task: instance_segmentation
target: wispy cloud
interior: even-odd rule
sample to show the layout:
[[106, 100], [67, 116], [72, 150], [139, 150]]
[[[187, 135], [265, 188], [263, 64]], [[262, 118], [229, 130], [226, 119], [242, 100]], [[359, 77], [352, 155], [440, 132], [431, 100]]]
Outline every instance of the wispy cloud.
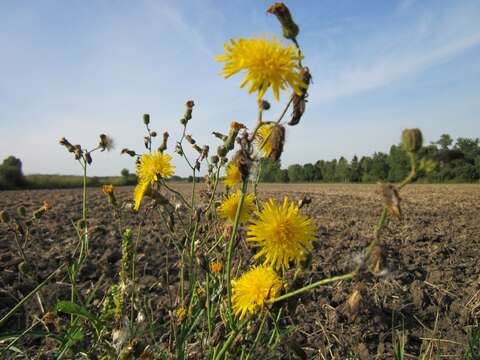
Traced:
[[[329, 102], [345, 96], [353, 95], [387, 86], [409, 75], [421, 72], [437, 64], [451, 59], [465, 51], [480, 44], [480, 25], [472, 14], [480, 15], [480, 6], [459, 8], [445, 14], [438, 14], [427, 11], [414, 17], [414, 23], [404, 21], [398, 28], [393, 26], [374, 33], [361, 40], [361, 44], [354, 53], [347, 54], [341, 59], [335, 58], [336, 62], [321, 60], [313, 65], [318, 69], [317, 76], [318, 84], [312, 89], [311, 94], [319, 102]], [[406, 1], [405, 10], [412, 12], [413, 3]]]

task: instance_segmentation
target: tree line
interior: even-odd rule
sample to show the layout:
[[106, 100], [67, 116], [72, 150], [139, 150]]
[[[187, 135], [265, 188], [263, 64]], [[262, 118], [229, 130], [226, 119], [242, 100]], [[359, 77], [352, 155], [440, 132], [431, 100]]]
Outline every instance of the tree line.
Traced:
[[[300, 164], [293, 164], [282, 170], [280, 162], [274, 162], [270, 160], [264, 160], [261, 165], [262, 169], [260, 178], [261, 182], [302, 182], [369, 183], [379, 181], [397, 182], [403, 180], [410, 171], [410, 162], [407, 154], [400, 145], [392, 145], [388, 153], [376, 152], [371, 156], [354, 157], [349, 161], [343, 156], [338, 159], [328, 160], [319, 160], [314, 163]], [[449, 134], [443, 134], [438, 141], [433, 142], [421, 149], [419, 153], [419, 167], [417, 181], [431, 183], [454, 182], [478, 182], [480, 178], [480, 140], [476, 138], [458, 138], [455, 142]]]

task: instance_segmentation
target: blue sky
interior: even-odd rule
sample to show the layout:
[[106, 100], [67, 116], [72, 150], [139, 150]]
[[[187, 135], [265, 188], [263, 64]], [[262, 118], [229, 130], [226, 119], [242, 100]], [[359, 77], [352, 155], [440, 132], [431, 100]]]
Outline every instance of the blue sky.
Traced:
[[[256, 116], [255, 97], [239, 89], [241, 76], [225, 80], [220, 76], [221, 64], [214, 62], [214, 56], [222, 52], [224, 42], [230, 38], [281, 34], [276, 18], [264, 12], [272, 2], [255, 0], [137, 1], [34, 1], [0, 0], [0, 160], [11, 154], [23, 159], [25, 173], [80, 173], [79, 165], [57, 144], [61, 135], [73, 142], [94, 146], [100, 133], [110, 134], [116, 140], [116, 151], [96, 155], [90, 171], [93, 175], [118, 174], [123, 167], [134, 169], [132, 158], [118, 155], [122, 147], [143, 151], [142, 113], [151, 113], [153, 128], [159, 133], [168, 130], [173, 141], [179, 134], [178, 120], [183, 113], [185, 100], [194, 99], [196, 106], [189, 130], [201, 144], [208, 143], [215, 149], [218, 142], [209, 133], [214, 130], [225, 132], [232, 119], [252, 125]], [[330, 0], [304, 1], [296, 0], [287, 3], [301, 29], [299, 40], [314, 79], [311, 89], [307, 111], [299, 126], [288, 128], [283, 166], [343, 156], [368, 155], [378, 150], [388, 151], [390, 145], [399, 141], [401, 130], [407, 127], [421, 127], [428, 142], [435, 140], [443, 133], [449, 133], [454, 137], [480, 137], [480, 1], [409, 0], [347, 1]], [[266, 114], [266, 119], [275, 119], [287, 94]], [[187, 175], [187, 169], [178, 157], [174, 156], [178, 174]]]

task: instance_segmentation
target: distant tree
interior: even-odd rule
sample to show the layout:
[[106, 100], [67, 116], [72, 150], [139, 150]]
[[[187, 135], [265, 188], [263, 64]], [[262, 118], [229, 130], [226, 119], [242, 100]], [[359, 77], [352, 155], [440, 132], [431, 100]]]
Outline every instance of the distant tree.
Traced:
[[282, 169], [275, 173], [275, 180], [273, 181], [280, 183], [285, 183], [289, 182], [288, 170], [284, 169]]
[[381, 152], [377, 152], [372, 155], [370, 167], [368, 174], [367, 181], [372, 182], [372, 181], [385, 180], [387, 179], [389, 170], [388, 159], [388, 155]]
[[348, 160], [342, 156], [338, 161], [338, 163], [335, 170], [335, 181], [340, 182], [349, 182], [350, 180], [350, 171], [349, 167]]
[[22, 170], [22, 164], [21, 160], [13, 156], [10, 156], [4, 160], [0, 167], [0, 189], [14, 189], [23, 187], [25, 185], [25, 181], [24, 176]]
[[121, 176], [125, 178], [128, 178], [130, 174], [128, 169], [125, 168], [121, 170]]
[[261, 162], [261, 168], [260, 181], [263, 182], [275, 182], [276, 177], [277, 173], [281, 170], [281, 165], [279, 159], [278, 161], [274, 161], [270, 159], [262, 159]]
[[396, 145], [392, 145], [390, 149], [388, 160], [389, 169], [388, 174], [388, 180], [392, 182], [396, 182], [401, 181], [407, 176], [410, 171], [410, 160], [408, 155], [402, 147]]
[[450, 145], [452, 145], [453, 141], [450, 135], [448, 134], [442, 134], [440, 138], [436, 143], [436, 144], [440, 145], [441, 149], [445, 150], [449, 148]]
[[290, 182], [300, 182], [305, 181], [305, 177], [303, 168], [302, 166], [298, 164], [293, 164], [295, 165], [290, 165], [287, 170], [288, 170], [288, 177]]
[[354, 157], [352, 159], [350, 166], [350, 181], [354, 182], [358, 182], [361, 181], [362, 175], [362, 170], [357, 156], [355, 154]]
[[314, 165], [310, 163], [308, 163], [303, 166], [304, 180], [310, 182], [316, 181], [316, 173]]

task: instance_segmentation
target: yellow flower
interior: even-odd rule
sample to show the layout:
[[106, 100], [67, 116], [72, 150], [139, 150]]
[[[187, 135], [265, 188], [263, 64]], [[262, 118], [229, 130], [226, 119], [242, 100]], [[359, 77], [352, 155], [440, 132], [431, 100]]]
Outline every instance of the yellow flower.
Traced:
[[[228, 220], [234, 222], [241, 195], [241, 191], [237, 189], [237, 191], [224, 198], [220, 205], [218, 209], [219, 215], [223, 218]], [[243, 205], [240, 214], [239, 223], [242, 223], [250, 219], [249, 213], [255, 209], [254, 202], [255, 198], [253, 194], [247, 194], [244, 198]]]
[[267, 158], [269, 157], [273, 150], [273, 145], [271, 133], [273, 128], [276, 125], [273, 123], [267, 123], [269, 124], [264, 124], [260, 126], [257, 132], [256, 141], [257, 146], [264, 157]]
[[167, 178], [173, 175], [175, 166], [173, 166], [170, 162], [172, 158], [170, 155], [162, 153], [158, 151], [154, 151], [153, 153], [149, 154], [145, 154], [140, 157], [140, 161], [137, 165], [137, 174], [141, 181], [146, 181], [150, 183], [156, 182], [160, 178]]
[[237, 40], [230, 39], [230, 44], [224, 44], [225, 55], [215, 57], [217, 61], [225, 63], [222, 74], [226, 78], [244, 70], [246, 71], [246, 75], [241, 85], [242, 89], [248, 83], [250, 83], [248, 91], [250, 93], [258, 91], [257, 99], [262, 99], [266, 91], [271, 87], [276, 100], [279, 101], [279, 90], [285, 90], [289, 85], [296, 93], [301, 94], [301, 88], [306, 87], [300, 75], [301, 66], [298, 63], [302, 58], [297, 49], [290, 45], [286, 47], [281, 44], [279, 40], [275, 39], [269, 40], [267, 38], [251, 39], [241, 39]]
[[265, 263], [278, 269], [283, 265], [288, 269], [290, 261], [298, 262], [304, 259], [307, 252], [312, 249], [312, 242], [315, 237], [315, 227], [310, 219], [299, 214], [299, 208], [293, 203], [289, 203], [288, 198], [285, 197], [283, 203], [279, 206], [271, 199], [263, 205], [263, 210], [254, 212], [257, 218], [253, 220], [247, 231], [247, 240], [253, 243], [261, 249], [255, 258], [265, 256]]
[[167, 178], [174, 174], [174, 167], [170, 162], [172, 158], [170, 155], [162, 153], [158, 151], [155, 151], [150, 154], [145, 154], [140, 157], [140, 161], [137, 165], [137, 173], [139, 181], [134, 191], [135, 210], [139, 209], [141, 202], [149, 186], [155, 183], [161, 178]]
[[272, 268], [264, 266], [257, 266], [245, 273], [238, 279], [232, 281], [232, 305], [234, 314], [242, 319], [244, 318], [247, 313], [252, 314], [258, 310], [262, 310], [266, 301], [275, 298], [279, 292], [283, 284], [281, 280]]
[[186, 315], [186, 311], [184, 307], [182, 306], [178, 308], [177, 308], [175, 312], [175, 315], [178, 321], [181, 322], [182, 322]]
[[138, 210], [140, 206], [142, 200], [150, 185], [148, 182], [139, 182], [135, 188], [133, 198], [134, 196], [134, 210]]
[[220, 273], [220, 272], [222, 269], [222, 264], [219, 262], [213, 262], [212, 264], [211, 262], [210, 268], [213, 273]]
[[239, 169], [234, 163], [231, 163], [227, 166], [226, 171], [226, 177], [224, 180], [225, 187], [226, 186], [231, 188], [238, 184], [242, 182], [242, 176]]
[[102, 186], [102, 190], [105, 195], [109, 195], [113, 194], [113, 185], [111, 184], [106, 184]]

